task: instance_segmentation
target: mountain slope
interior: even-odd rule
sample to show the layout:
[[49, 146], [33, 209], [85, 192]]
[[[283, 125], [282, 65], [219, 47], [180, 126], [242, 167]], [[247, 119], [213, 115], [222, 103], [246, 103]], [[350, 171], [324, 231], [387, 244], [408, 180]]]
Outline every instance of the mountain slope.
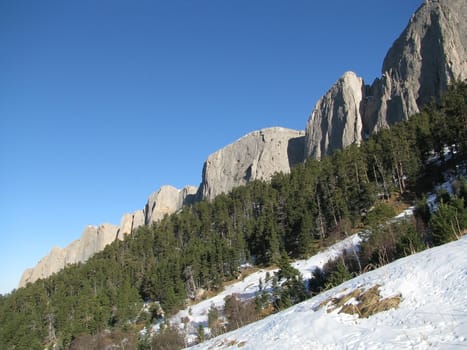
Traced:
[[[286, 346], [296, 349], [399, 349], [404, 348], [419, 349], [434, 348], [441, 349], [467, 347], [467, 300], [465, 293], [467, 286], [467, 235], [461, 239], [396, 261], [379, 269], [364, 274], [320, 295], [265, 319], [193, 347], [193, 349], [225, 349], [230, 348], [255, 349], [282, 349]], [[367, 290], [378, 285], [382, 298], [401, 295], [401, 301], [397, 309], [392, 309], [364, 318], [339, 312], [341, 308], [330, 311], [332, 306], [331, 298], [341, 297], [357, 289]], [[350, 299], [347, 304], [356, 303], [355, 299]]]
[[[223, 309], [226, 297], [235, 295], [241, 300], [248, 300], [254, 298], [259, 291], [259, 280], [266, 281], [268, 274], [272, 275], [278, 271], [276, 267], [275, 269], [262, 269], [249, 275], [240, 281], [234, 283], [224, 288], [224, 290], [214, 297], [204, 300], [185, 309], [180, 311], [169, 319], [171, 323], [185, 329], [189, 340], [196, 340], [198, 325], [207, 326], [209, 308], [213, 306], [217, 308]], [[351, 251], [360, 244], [361, 240], [358, 233], [336, 243], [324, 250], [307, 259], [295, 261], [292, 266], [300, 271], [305, 280], [312, 278], [312, 271], [317, 268], [321, 268], [329, 261], [335, 259], [345, 251]], [[181, 319], [188, 320], [187, 326], [183, 326]]]
[[[254, 132], [212, 154], [205, 163], [202, 182], [195, 197], [196, 188], [190, 187], [178, 190], [170, 186], [164, 186], [150, 197], [144, 209], [123, 216], [116, 234], [106, 235], [106, 243], [88, 246], [86, 242], [101, 242], [98, 236], [73, 242], [66, 250], [74, 250], [70, 256], [90, 256], [99, 251], [108, 243], [132, 233], [138, 226], [147, 225], [160, 219], [166, 214], [176, 212], [184, 204], [203, 199], [211, 200], [218, 195], [256, 179], [269, 180], [275, 172], [289, 172], [291, 167], [308, 157], [320, 158], [337, 150], [359, 142], [372, 133], [402, 120], [419, 111], [419, 107], [433, 96], [438, 97], [454, 79], [467, 79], [467, 27], [467, 7], [464, 0], [427, 0], [412, 17], [407, 27], [388, 52], [383, 64], [381, 79], [376, 79], [370, 88], [353, 73], [347, 73], [319, 100], [308, 121], [305, 137], [301, 131], [279, 128], [272, 128]], [[66, 259], [60, 249], [54, 249], [33, 268], [25, 271], [19, 285], [20, 287], [58, 271], [69, 263], [79, 262], [87, 259]], [[76, 249], [87, 254], [76, 254]]]

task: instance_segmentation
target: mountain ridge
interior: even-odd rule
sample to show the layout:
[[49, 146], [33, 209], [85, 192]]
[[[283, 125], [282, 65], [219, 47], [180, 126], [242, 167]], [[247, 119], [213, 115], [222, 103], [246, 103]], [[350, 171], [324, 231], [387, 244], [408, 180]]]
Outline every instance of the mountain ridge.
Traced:
[[[415, 12], [406, 28], [389, 50], [383, 62], [382, 77], [376, 79], [370, 87], [353, 72], [347, 72], [317, 103], [306, 125], [305, 132], [282, 128], [270, 128], [252, 132], [209, 156], [203, 169], [203, 180], [199, 187], [188, 186], [180, 191], [171, 186], [163, 186], [150, 196], [144, 208], [133, 213], [123, 215], [119, 226], [108, 224], [99, 225], [91, 234], [84, 230], [82, 238], [72, 243], [67, 247], [74, 259], [65, 259], [57, 249], [53, 250], [34, 267], [25, 271], [18, 286], [20, 287], [56, 272], [68, 264], [84, 261], [114, 239], [122, 239], [140, 226], [147, 225], [181, 209], [183, 205], [204, 199], [210, 199], [235, 187], [256, 179], [269, 180], [275, 172], [289, 172], [291, 166], [311, 157], [319, 159], [337, 149], [358, 143], [366, 137], [379, 130], [402, 120], [419, 111], [420, 106], [431, 96], [438, 96], [455, 79], [467, 79], [466, 36], [467, 11], [461, 0], [427, 1]], [[100, 226], [103, 233], [98, 237], [83, 239], [91, 235], [98, 236]], [[293, 143], [293, 151], [289, 151], [289, 142]]]

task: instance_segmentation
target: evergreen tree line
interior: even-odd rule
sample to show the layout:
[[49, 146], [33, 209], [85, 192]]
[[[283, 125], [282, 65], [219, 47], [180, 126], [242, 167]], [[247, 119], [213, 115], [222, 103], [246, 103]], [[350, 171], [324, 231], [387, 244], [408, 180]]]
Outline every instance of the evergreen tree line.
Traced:
[[[150, 226], [141, 227], [124, 241], [116, 241], [84, 263], [69, 266], [58, 273], [0, 297], [0, 349], [39, 349], [56, 344], [58, 349], [68, 349], [81, 334], [94, 335], [110, 329], [133, 333], [146, 321], [141, 313], [142, 302], [159, 301], [168, 316], [183, 307], [188, 299], [196, 299], [201, 288], [208, 291], [220, 288], [223, 282], [237, 277], [244, 262], [265, 266], [281, 262], [281, 257], [296, 258], [306, 257], [323, 247], [332, 239], [350, 235], [353, 228], [367, 226], [379, 204], [398, 196], [422, 199], [423, 193], [441, 180], [441, 174], [448, 168], [455, 172], [458, 165], [467, 162], [467, 83], [458, 83], [450, 89], [438, 104], [433, 103], [411, 119], [379, 132], [360, 145], [353, 145], [319, 161], [310, 159], [292, 169], [290, 174], [276, 174], [270, 182], [255, 181], [219, 196], [211, 202], [201, 201]], [[450, 213], [457, 221], [437, 220], [420, 204], [421, 219], [416, 228], [423, 231], [422, 244], [442, 243], [447, 239], [445, 230], [459, 235], [467, 225], [462, 217], [466, 199], [462, 196], [441, 201], [438, 212]], [[290, 305], [302, 296], [289, 295]], [[375, 262], [373, 256], [368, 253], [367, 265]], [[287, 297], [276, 299], [283, 304]]]

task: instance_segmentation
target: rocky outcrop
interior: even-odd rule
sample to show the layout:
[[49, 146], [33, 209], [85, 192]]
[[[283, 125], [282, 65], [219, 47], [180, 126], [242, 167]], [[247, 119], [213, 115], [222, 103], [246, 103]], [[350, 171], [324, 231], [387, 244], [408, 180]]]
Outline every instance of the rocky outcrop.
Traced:
[[145, 224], [145, 217], [144, 210], [138, 210], [130, 214], [128, 213], [124, 214], [121, 219], [120, 227], [117, 238], [123, 240], [127, 234], [131, 234], [139, 227]]
[[334, 85], [317, 103], [309, 119], [306, 129], [306, 156], [319, 159], [334, 150], [343, 148], [355, 143], [359, 143], [362, 138], [362, 129], [361, 106], [364, 87], [363, 80], [357, 76], [352, 72], [346, 72]]
[[439, 97], [449, 84], [456, 80], [463, 80], [467, 78], [467, 7], [464, 0], [448, 0], [436, 1], [427, 1], [412, 17], [407, 27], [388, 52], [383, 63], [382, 78], [375, 80], [368, 92], [368, 102], [363, 116], [365, 127], [365, 132], [369, 134], [382, 128], [402, 120], [406, 120], [410, 115], [417, 113], [422, 105], [430, 101], [432, 97]]
[[371, 86], [364, 86], [354, 74], [346, 73], [317, 104], [310, 117], [306, 129], [307, 133], [305, 154], [309, 157], [320, 158], [324, 155], [360, 140], [383, 128], [408, 118], [419, 111], [422, 105], [439, 96], [453, 80], [467, 80], [467, 7], [464, 0], [427, 0], [412, 17], [407, 27], [388, 52], [383, 63], [381, 78], [375, 80]]
[[197, 187], [189, 186], [179, 190], [171, 186], [163, 186], [160, 190], [150, 195], [147, 204], [143, 210], [138, 210], [131, 214], [123, 214], [120, 226], [116, 226], [111, 224], [103, 224], [99, 226], [87, 226], [79, 239], [74, 241], [65, 248], [54, 247], [48, 255], [39, 261], [39, 263], [33, 268], [25, 270], [19, 284], [20, 288], [41, 278], [45, 278], [59, 271], [68, 265], [85, 261], [98, 252], [102, 250], [116, 239], [123, 240], [127, 234], [131, 234], [139, 227], [143, 225], [148, 225], [163, 218], [166, 214], [170, 214], [180, 209], [184, 205], [192, 202], [197, 192]]
[[19, 288], [24, 287], [27, 283], [36, 281], [37, 280], [49, 276], [54, 273], [58, 272], [64, 265], [65, 257], [65, 253], [64, 249], [57, 247], [53, 247], [49, 254], [39, 261], [39, 263], [33, 268], [26, 269], [23, 273], [19, 284]]
[[221, 193], [226, 193], [235, 187], [240, 186], [257, 179], [269, 180], [275, 172], [288, 173], [293, 165], [303, 161], [304, 132], [277, 127], [252, 132], [220, 150], [210, 155], [204, 165], [202, 181], [199, 194], [201, 198], [211, 200]]
[[101, 250], [115, 239], [118, 231], [118, 227], [111, 224], [103, 224], [97, 227], [95, 226], [87, 226], [83, 232], [80, 239], [73, 242], [65, 248], [54, 247], [48, 255], [39, 261], [39, 263], [33, 268], [26, 270], [23, 274], [19, 284], [20, 288], [31, 282], [47, 277], [63, 269], [66, 265], [85, 261], [90, 257]]
[[149, 198], [144, 210], [145, 224], [147, 225], [160, 220], [166, 215], [171, 214], [181, 209], [183, 205], [192, 202], [193, 198], [197, 192], [197, 188], [192, 186], [188, 186], [181, 190], [177, 189], [172, 186], [163, 186], [156, 192], [152, 194]]

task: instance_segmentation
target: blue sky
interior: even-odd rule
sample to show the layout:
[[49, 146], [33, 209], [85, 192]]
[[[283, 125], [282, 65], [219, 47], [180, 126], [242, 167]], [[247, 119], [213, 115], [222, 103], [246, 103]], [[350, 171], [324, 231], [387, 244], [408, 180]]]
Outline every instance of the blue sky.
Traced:
[[326, 1], [296, 0], [209, 0], [133, 1], [127, 0], [33, 1], [0, 1], [0, 293], [6, 293], [16, 286], [24, 269], [35, 265], [54, 245], [63, 247], [79, 237], [87, 224], [119, 223], [123, 213], [141, 209], [150, 193], [166, 183], [179, 187], [200, 184], [203, 163], [208, 155], [251, 131], [272, 126], [303, 129], [315, 103], [346, 70], [353, 70], [369, 84], [379, 76], [384, 55], [406, 25], [411, 15], [421, 5], [421, 0], [330, 0]]

